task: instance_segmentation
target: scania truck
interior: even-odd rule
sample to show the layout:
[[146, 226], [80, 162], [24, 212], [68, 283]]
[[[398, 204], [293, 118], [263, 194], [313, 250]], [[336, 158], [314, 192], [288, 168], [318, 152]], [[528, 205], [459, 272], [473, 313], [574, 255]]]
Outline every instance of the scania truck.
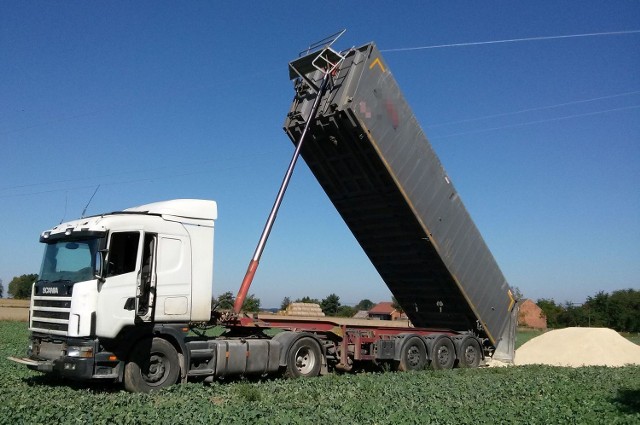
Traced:
[[[510, 362], [513, 357], [517, 304], [506, 281], [402, 95], [384, 59], [373, 43], [341, 51], [333, 50], [334, 37], [310, 48], [289, 64], [290, 78], [294, 81], [295, 95], [283, 127], [296, 149], [231, 311], [218, 311], [212, 304], [214, 239], [217, 205], [212, 200], [180, 199], [158, 202], [67, 222], [45, 231], [39, 237], [45, 248], [39, 278], [33, 285], [29, 318], [30, 342], [26, 358], [10, 358], [35, 370], [73, 379], [122, 382], [129, 391], [146, 392], [189, 380], [213, 381], [230, 377], [279, 375], [302, 377], [373, 367], [404, 371], [432, 368], [479, 367], [488, 356]], [[241, 309], [298, 156], [302, 157], [409, 318], [412, 325], [384, 321], [244, 314]], [[213, 326], [224, 331], [211, 335], [205, 331]]]

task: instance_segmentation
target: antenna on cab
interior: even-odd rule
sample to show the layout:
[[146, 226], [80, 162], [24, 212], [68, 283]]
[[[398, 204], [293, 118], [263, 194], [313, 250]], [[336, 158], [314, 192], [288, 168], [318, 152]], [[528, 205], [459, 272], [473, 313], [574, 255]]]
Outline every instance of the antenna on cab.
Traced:
[[86, 211], [88, 207], [98, 190], [100, 186], [100, 183], [96, 188], [82, 212], [81, 217], [82, 218], [84, 218]]

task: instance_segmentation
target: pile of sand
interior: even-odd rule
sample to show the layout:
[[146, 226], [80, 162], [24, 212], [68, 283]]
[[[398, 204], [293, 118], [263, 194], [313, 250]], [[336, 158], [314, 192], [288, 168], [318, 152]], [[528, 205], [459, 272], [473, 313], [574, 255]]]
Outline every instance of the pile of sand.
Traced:
[[598, 365], [615, 367], [630, 364], [640, 364], [640, 346], [635, 344], [621, 336], [615, 330], [604, 328], [566, 328], [547, 332], [525, 343], [516, 352], [514, 365], [538, 364], [573, 367], [590, 366]]

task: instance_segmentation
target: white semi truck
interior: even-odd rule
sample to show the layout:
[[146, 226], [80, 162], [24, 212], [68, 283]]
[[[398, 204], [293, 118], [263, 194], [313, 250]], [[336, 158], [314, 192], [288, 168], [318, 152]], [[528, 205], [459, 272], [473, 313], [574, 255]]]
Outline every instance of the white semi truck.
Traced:
[[[212, 310], [214, 235], [217, 206], [213, 200], [180, 199], [159, 202], [63, 223], [41, 234], [45, 250], [38, 281], [33, 285], [29, 323], [31, 341], [26, 358], [11, 358], [35, 370], [74, 379], [121, 381], [129, 391], [148, 391], [188, 380], [213, 380], [231, 376], [262, 376], [266, 375], [315, 376], [336, 370], [349, 371], [361, 365], [388, 366], [396, 370], [442, 369], [479, 366], [486, 356], [512, 361], [517, 306], [510, 289], [401, 94], [374, 43], [336, 53], [327, 42], [290, 63], [290, 77], [295, 80], [296, 94], [284, 126], [296, 150], [231, 312]], [[303, 157], [364, 250], [415, 326], [397, 326], [389, 322], [245, 315], [240, 311], [298, 155]], [[222, 325], [226, 332], [214, 338], [201, 330]]]

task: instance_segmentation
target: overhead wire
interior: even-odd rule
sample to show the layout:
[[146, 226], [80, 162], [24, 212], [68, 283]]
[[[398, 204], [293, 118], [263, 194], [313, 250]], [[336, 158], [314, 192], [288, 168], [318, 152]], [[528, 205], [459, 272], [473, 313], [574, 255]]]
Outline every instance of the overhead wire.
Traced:
[[[545, 36], [496, 40], [446, 44], [387, 49], [381, 49], [380, 52], [401, 52], [443, 48], [485, 45], [522, 42], [573, 38], [638, 34], [640, 30], [629, 30], [625, 31], [616, 31], [550, 36]], [[631, 91], [616, 94], [531, 108], [511, 112], [507, 112], [478, 117], [429, 125], [424, 127], [431, 128], [469, 122], [554, 108], [631, 95], [640, 93], [640, 91]], [[432, 138], [437, 139], [498, 130], [586, 116], [639, 108], [640, 104], [628, 107], [618, 108], [547, 119], [489, 128], [449, 134]], [[168, 176], [133, 179], [120, 182], [100, 183], [106, 185], [122, 184], [159, 179], [165, 179], [169, 177], [177, 177], [203, 172], [197, 171], [195, 172], [175, 174]], [[68, 179], [52, 182], [28, 184], [4, 187], [0, 187], [0, 191], [61, 183], [72, 183], [78, 179]], [[24, 196], [69, 190], [70, 189], [55, 189], [19, 194], [8, 194], [0, 195], [0, 198], [19, 196]], [[49, 124], [52, 122], [45, 122], [17, 129], [0, 131], [0, 135], [26, 130], [41, 125]], [[84, 114], [76, 114], [66, 117], [60, 117], [52, 121], [57, 121], [76, 118], [90, 114]], [[129, 173], [119, 173], [100, 176], [101, 178], [112, 177]], [[71, 189], [84, 189], [95, 185], [75, 187]], [[156, 171], [164, 167], [158, 167], [148, 171]]]
[[437, 45], [433, 45], [413, 47], [386, 49], [382, 49], [379, 51], [385, 53], [390, 52], [399, 52], [421, 50], [442, 48], [455, 47], [460, 47], [484, 45], [536, 41], [561, 39], [585, 37], [607, 36], [635, 34], [640, 33], [640, 30], [628, 30], [626, 31], [616, 31], [593, 33], [573, 34], [569, 35], [545, 36], [522, 38], [509, 39], [486, 41], [456, 43]]
[[[499, 44], [525, 42], [551, 40], [590, 37], [615, 36], [620, 35], [640, 34], [640, 30], [625, 30], [621, 31], [598, 32], [549, 36], [543, 36], [472, 42], [454, 43], [435, 45], [386, 49], [379, 49], [382, 53], [415, 51], [431, 49]], [[432, 128], [449, 125], [465, 123], [483, 120], [487, 119], [567, 106], [579, 104], [618, 97], [631, 95], [640, 93], [640, 91], [631, 91], [616, 94], [581, 100], [560, 103], [551, 105], [489, 115], [478, 117], [435, 124], [424, 126], [427, 128]], [[431, 139], [437, 139], [498, 130], [542, 123], [546, 122], [557, 121], [580, 117], [639, 108], [640, 104], [634, 106], [615, 108], [605, 110], [532, 121], [496, 127], [455, 133], [436, 137]]]
[[426, 125], [425, 128], [432, 128], [456, 124], [466, 123], [488, 119], [537, 111], [562, 107], [567, 106], [580, 104], [619, 97], [628, 96], [636, 94], [640, 94], [640, 90], [632, 91], [610, 95], [561, 103], [538, 107], [524, 109], [516, 111], [500, 113], [465, 119], [434, 124]]
[[489, 128], [449, 134], [430, 138], [430, 140], [437, 140], [456, 136], [480, 133], [519, 127], [524, 126], [548, 122], [559, 121], [568, 119], [601, 114], [613, 112], [640, 108], [640, 105], [634, 105], [630, 106], [591, 112], [546, 119], [519, 123], [508, 125]]
[[[39, 190], [21, 193], [0, 193], [0, 199], [43, 194], [90, 188], [94, 188], [97, 183], [103, 186], [110, 186], [168, 179], [211, 172], [211, 168], [192, 170], [195, 167], [206, 166], [215, 163], [216, 161], [207, 160], [193, 163], [185, 163], [178, 166], [166, 166], [149, 168], [132, 172], [111, 173], [94, 177], [96, 183], [68, 188], [68, 187]], [[66, 179], [54, 181], [2, 187], [0, 191], [6, 191], [18, 189], [22, 189], [76, 182], [80, 180], [85, 181], [87, 179]], [[194, 171], [188, 171], [180, 173], [163, 173], [159, 175], [115, 181], [108, 181], [115, 177], [144, 173], [159, 172], [163, 170], [177, 168], [186, 168]], [[257, 152], [252, 154], [227, 158], [226, 163], [230, 160], [254, 158], [264, 158], [264, 152]], [[225, 171], [250, 166], [244, 163], [238, 163], [221, 167], [216, 167], [216, 171]], [[109, 179], [107, 182], [103, 179]]]

